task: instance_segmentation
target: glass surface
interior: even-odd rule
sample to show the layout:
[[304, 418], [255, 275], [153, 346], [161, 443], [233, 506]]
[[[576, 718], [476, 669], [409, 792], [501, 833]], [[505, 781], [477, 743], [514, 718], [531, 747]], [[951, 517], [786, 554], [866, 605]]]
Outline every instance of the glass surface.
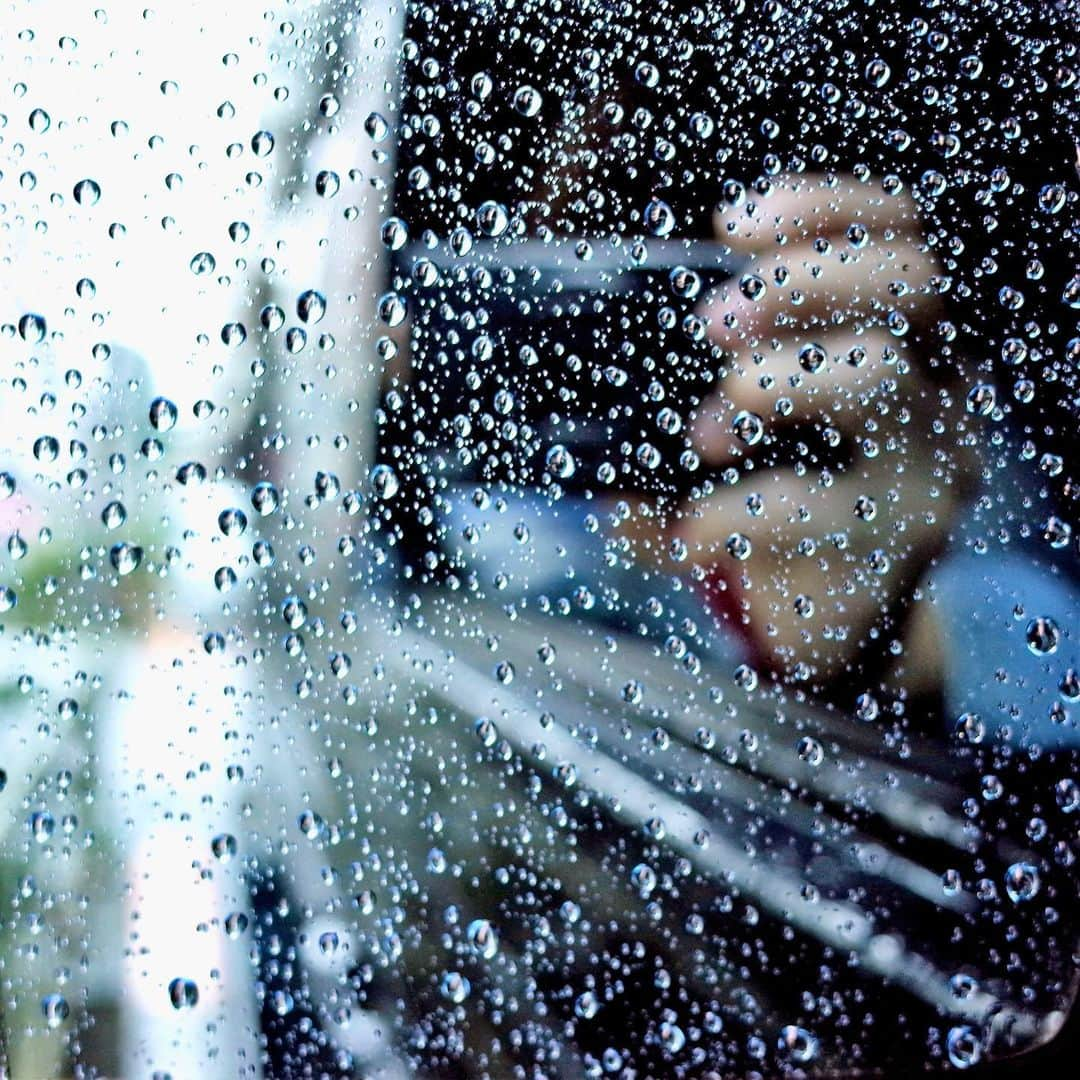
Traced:
[[200, 1], [152, 8], [15, 2], [0, 17], [0, 541], [0, 1077], [770, 1077], [1064, 1069], [1076, 1020], [1080, 710], [1077, 375], [1080, 364], [1080, 65], [1076, 13], [1067, 3], [805, 0]]

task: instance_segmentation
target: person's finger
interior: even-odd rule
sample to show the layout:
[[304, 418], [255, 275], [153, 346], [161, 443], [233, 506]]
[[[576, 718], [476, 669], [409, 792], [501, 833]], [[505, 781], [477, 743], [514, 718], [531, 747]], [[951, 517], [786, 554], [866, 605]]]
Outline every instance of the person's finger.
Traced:
[[922, 228], [916, 203], [906, 192], [888, 194], [874, 183], [861, 181], [850, 175], [829, 178], [824, 174], [784, 176], [774, 182], [773, 191], [765, 197], [740, 195], [734, 204], [721, 202], [714, 215], [715, 235], [736, 252], [752, 254], [772, 250], [778, 246], [799, 245], [818, 237], [842, 238], [853, 244], [862, 242], [863, 233], [880, 238], [891, 232], [900, 235], [921, 235]]
[[759, 363], [738, 363], [719, 383], [713, 393], [698, 407], [690, 425], [692, 441], [702, 460], [713, 467], [753, 452], [754, 446], [777, 431], [813, 422], [830, 435], [857, 436], [866, 430], [868, 419], [875, 430], [891, 430], [911, 407], [938, 408], [938, 391], [912, 361], [912, 348], [881, 329], [860, 334], [850, 331], [780, 341], [760, 354]]
[[838, 328], [846, 324], [886, 326], [894, 336], [905, 337], [939, 312], [940, 298], [931, 286], [937, 263], [922, 244], [903, 238], [895, 242], [873, 242], [853, 252], [826, 241], [785, 248], [754, 261], [747, 271], [716, 288], [702, 307], [711, 341], [726, 351], [740, 355], [769, 339]]

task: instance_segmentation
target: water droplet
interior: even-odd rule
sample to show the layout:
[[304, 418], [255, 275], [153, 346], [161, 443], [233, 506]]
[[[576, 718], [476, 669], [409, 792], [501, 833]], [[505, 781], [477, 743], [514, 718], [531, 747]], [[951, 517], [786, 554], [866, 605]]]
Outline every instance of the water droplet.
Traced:
[[229, 938], [234, 940], [244, 933], [249, 923], [248, 916], [242, 912], [231, 912], [226, 917], [224, 921], [224, 927], [226, 934]]
[[389, 131], [389, 126], [385, 118], [379, 112], [371, 112], [365, 120], [364, 125], [365, 131], [374, 141], [378, 142], [382, 141], [386, 138]]
[[227, 833], [222, 833], [214, 837], [211, 841], [211, 851], [215, 858], [226, 863], [236, 856], [238, 849], [238, 844], [235, 836]]
[[978, 1036], [972, 1028], [964, 1025], [951, 1028], [947, 1034], [946, 1047], [950, 1063], [957, 1069], [966, 1069], [978, 1063], [981, 1057], [981, 1046]]
[[824, 760], [824, 749], [818, 740], [810, 736], [803, 736], [797, 743], [797, 752], [800, 759], [815, 768], [821, 765]]
[[54, 833], [55, 821], [52, 815], [46, 811], [37, 811], [30, 815], [29, 824], [31, 833], [35, 841], [40, 844], [46, 844]]
[[260, 130], [253, 135], [251, 141], [251, 146], [252, 150], [257, 157], [267, 157], [272, 151], [275, 144], [275, 139], [271, 132], [264, 130]]
[[592, 991], [585, 991], [577, 997], [574, 1007], [574, 1011], [576, 1016], [582, 1019], [590, 1019], [596, 1016], [599, 1009], [599, 1003], [595, 993]]
[[649, 201], [644, 210], [643, 219], [646, 230], [651, 234], [658, 237], [665, 237], [670, 235], [675, 228], [676, 220], [675, 215], [671, 208], [666, 202], [654, 197]]
[[400, 487], [400, 482], [396, 473], [392, 467], [386, 464], [377, 464], [371, 471], [369, 479], [373, 490], [377, 497], [385, 500], [393, 497], [398, 491]]
[[493, 200], [489, 200], [482, 203], [476, 211], [476, 218], [477, 226], [481, 232], [490, 237], [498, 237], [505, 232], [509, 224], [509, 216], [505, 206]]
[[470, 90], [473, 96], [480, 100], [485, 100], [491, 93], [493, 89], [493, 81], [490, 75], [485, 72], [477, 72], [472, 77], [470, 84]]
[[191, 270], [195, 275], [200, 276], [212, 273], [216, 267], [216, 261], [213, 255], [207, 251], [203, 251], [195, 254], [192, 258], [189, 265]]
[[304, 323], [315, 324], [321, 321], [325, 314], [326, 308], [326, 298], [316, 290], [309, 289], [301, 293], [297, 301], [297, 314]]
[[743, 561], [750, 557], [752, 550], [752, 545], [750, 539], [745, 535], [739, 532], [733, 532], [726, 540], [725, 547], [728, 553], [737, 560]]
[[101, 195], [101, 189], [97, 182], [88, 178], [76, 183], [73, 189], [74, 198], [79, 205], [90, 207], [96, 205]]
[[955, 727], [955, 732], [959, 741], [976, 746], [984, 740], [986, 732], [986, 726], [983, 720], [976, 713], [968, 711], [960, 715], [957, 719]]
[[732, 430], [739, 439], [748, 446], [753, 446], [760, 442], [764, 433], [764, 423], [761, 416], [747, 410], [739, 410], [732, 422]]
[[455, 1004], [460, 1004], [468, 998], [471, 992], [471, 985], [469, 979], [459, 972], [446, 972], [442, 978], [440, 984], [440, 993], [447, 1000]]
[[46, 111], [40, 108], [35, 108], [29, 115], [29, 126], [35, 133], [42, 134], [46, 132], [51, 125], [51, 117]]
[[828, 356], [825, 350], [821, 345], [814, 343], [807, 343], [799, 350], [798, 361], [803, 370], [811, 374], [817, 373], [826, 363]]
[[70, 1008], [65, 998], [58, 993], [51, 993], [44, 996], [41, 1001], [41, 1010], [49, 1028], [54, 1029], [60, 1026], [70, 1015]]
[[656, 888], [657, 878], [655, 871], [645, 863], [639, 863], [631, 870], [630, 881], [641, 897], [647, 897]]
[[474, 953], [486, 960], [494, 958], [498, 951], [499, 945], [497, 933], [490, 921], [486, 919], [475, 919], [469, 925], [465, 933], [470, 946]]
[[192, 1009], [197, 1005], [199, 997], [198, 987], [192, 979], [178, 977], [171, 980], [168, 985], [168, 995], [173, 1008], [179, 1011]]
[[785, 1025], [780, 1031], [778, 1041], [778, 1049], [785, 1055], [798, 1064], [807, 1064], [816, 1057], [818, 1050], [818, 1041], [815, 1036], [804, 1028], [793, 1025]]
[[44, 340], [47, 330], [46, 321], [43, 316], [32, 313], [28, 313], [21, 316], [18, 323], [18, 331], [21, 338], [31, 345], [39, 344]]
[[521, 115], [527, 117], [533, 117], [539, 112], [542, 105], [543, 98], [541, 92], [529, 85], [523, 85], [516, 90], [513, 97], [513, 107]]
[[666, 1021], [660, 1024], [659, 1031], [661, 1044], [668, 1054], [677, 1054], [685, 1047], [686, 1037], [682, 1029], [679, 1025]]
[[141, 563], [143, 552], [142, 547], [125, 542], [119, 542], [110, 548], [110, 562], [113, 567], [121, 576], [125, 576], [135, 571]]
[[1005, 885], [1007, 894], [1014, 903], [1021, 903], [1031, 900], [1039, 892], [1041, 884], [1038, 869], [1035, 865], [1027, 862], [1018, 862], [1011, 865], [1005, 873]]
[[390, 217], [384, 223], [381, 230], [381, 238], [383, 243], [389, 250], [394, 251], [400, 250], [408, 240], [408, 229], [406, 224], [400, 217]]
[[337, 195], [340, 189], [340, 178], [338, 174], [331, 170], [322, 170], [316, 174], [315, 183], [315, 190], [317, 195], [324, 198], [332, 198]]
[[1066, 285], [1062, 293], [1062, 301], [1068, 305], [1072, 310], [1080, 310], [1080, 276], [1075, 276]]
[[753, 302], [758, 302], [766, 295], [767, 289], [767, 285], [763, 278], [755, 274], [745, 274], [740, 278], [739, 285], [740, 290], [745, 297]]
[[149, 422], [154, 429], [160, 432], [167, 432], [175, 426], [178, 418], [178, 408], [172, 401], [163, 397], [157, 397], [151, 403], [149, 409]]
[[957, 973], [950, 977], [949, 988], [954, 998], [961, 1001], [969, 999], [978, 989], [978, 983], [972, 976], [966, 973]]
[[247, 333], [245, 328], [242, 323], [236, 322], [230, 322], [223, 326], [220, 334], [222, 342], [227, 346], [234, 349], [243, 345], [247, 337]]
[[682, 266], [677, 266], [670, 272], [669, 279], [672, 291], [677, 296], [684, 299], [692, 299], [698, 295], [701, 287], [701, 279], [698, 273]]
[[1056, 623], [1052, 618], [1044, 616], [1032, 619], [1027, 626], [1025, 635], [1028, 648], [1031, 653], [1037, 656], [1051, 655], [1056, 652], [1060, 641], [1060, 631]]
[[966, 407], [968, 412], [974, 415], [987, 416], [993, 412], [996, 404], [996, 388], [988, 383], [977, 383], [970, 390], [966, 399]]
[[876, 57], [869, 62], [865, 70], [865, 76], [868, 82], [876, 88], [881, 88], [888, 82], [891, 75], [891, 69], [888, 63], [880, 57]]
[[405, 320], [408, 311], [405, 299], [398, 292], [387, 292], [379, 299], [378, 306], [379, 317], [389, 327], [399, 326]]
[[110, 530], [114, 530], [122, 526], [127, 521], [127, 513], [125, 508], [121, 502], [117, 501], [111, 501], [104, 508], [101, 513], [101, 520], [106, 529]]
[[277, 488], [270, 482], [263, 481], [256, 484], [252, 490], [251, 497], [252, 506], [260, 516], [268, 516], [272, 514], [278, 509], [280, 498]]
[[260, 321], [263, 327], [270, 333], [274, 333], [281, 329], [285, 321], [285, 314], [283, 310], [280, 306], [273, 304], [269, 304], [264, 306], [260, 313]]
[[561, 444], [556, 444], [549, 449], [546, 455], [545, 462], [547, 470], [557, 479], [567, 479], [573, 476], [576, 470], [576, 463], [575, 459], [568, 449]]
[[32, 450], [34, 457], [39, 461], [46, 463], [50, 463], [56, 460], [59, 454], [60, 448], [59, 442], [55, 437], [49, 436], [41, 436], [34, 442]]

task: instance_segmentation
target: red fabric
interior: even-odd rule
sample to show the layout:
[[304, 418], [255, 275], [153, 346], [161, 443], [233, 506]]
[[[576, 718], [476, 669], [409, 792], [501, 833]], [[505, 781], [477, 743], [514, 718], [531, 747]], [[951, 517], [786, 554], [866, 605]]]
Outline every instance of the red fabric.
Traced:
[[743, 606], [743, 596], [738, 574], [726, 574], [724, 564], [716, 563], [709, 569], [701, 586], [705, 605], [715, 619], [733, 630], [748, 648], [753, 663], [760, 668], [765, 660], [748, 625], [746, 612]]

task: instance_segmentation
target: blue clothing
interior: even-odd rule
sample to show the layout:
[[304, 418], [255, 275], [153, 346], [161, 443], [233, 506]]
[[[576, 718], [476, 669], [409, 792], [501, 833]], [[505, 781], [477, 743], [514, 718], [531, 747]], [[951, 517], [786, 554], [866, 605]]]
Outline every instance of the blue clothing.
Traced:
[[927, 594], [941, 627], [945, 660], [945, 696], [950, 719], [955, 721], [966, 713], [974, 713], [985, 727], [987, 740], [998, 739], [1016, 745], [1055, 749], [1080, 746], [1080, 684], [1073, 690], [1069, 673], [1078, 669], [1077, 635], [1080, 630], [1080, 595], [1075, 584], [1055, 565], [1025, 544], [1014, 550], [966, 544], [953, 549], [927, 577]]
[[[1069, 670], [1080, 668], [1080, 592], [1042, 542], [987, 540], [987, 523], [975, 507], [958, 526], [952, 544], [922, 580], [924, 601], [933, 604], [945, 651], [944, 696], [948, 734], [966, 713], [969, 733], [984, 729], [981, 738], [1049, 749], [1080, 746], [1080, 684], [1076, 690], [1076, 707], [1070, 710]], [[457, 552], [463, 571], [476, 573], [482, 589], [493, 598], [529, 600], [597, 616], [624, 629], [662, 639], [677, 633], [698, 656], [733, 667], [749, 658], [744, 645], [709, 613], [697, 592], [676, 577], [644, 570], [606, 540], [602, 511], [592, 533], [583, 526], [593, 504], [573, 498], [553, 504], [540, 497], [513, 497], [504, 504], [475, 505], [471, 487], [448, 491], [445, 503], [446, 548]], [[1027, 643], [1030, 623], [1041, 618], [1036, 645], [1053, 650], [1037, 654]]]

